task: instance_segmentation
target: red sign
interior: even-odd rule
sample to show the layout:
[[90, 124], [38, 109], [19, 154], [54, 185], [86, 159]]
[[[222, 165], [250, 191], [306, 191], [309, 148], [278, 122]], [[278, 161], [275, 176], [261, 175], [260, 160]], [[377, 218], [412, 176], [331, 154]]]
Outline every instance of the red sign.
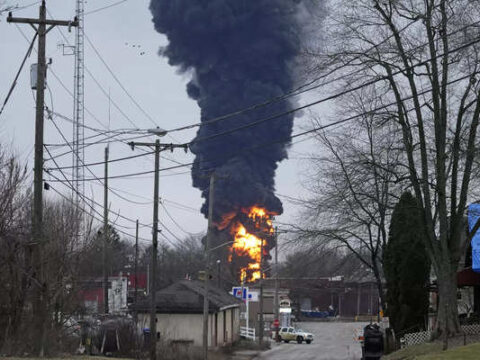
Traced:
[[274, 328], [278, 328], [279, 326], [279, 320], [277, 319], [276, 318], [273, 322], [273, 326]]

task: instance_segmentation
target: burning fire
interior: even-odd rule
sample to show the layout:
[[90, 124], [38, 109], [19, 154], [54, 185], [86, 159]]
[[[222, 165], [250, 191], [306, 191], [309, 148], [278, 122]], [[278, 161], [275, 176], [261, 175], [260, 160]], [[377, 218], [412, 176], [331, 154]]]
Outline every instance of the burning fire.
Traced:
[[[234, 242], [230, 249], [229, 261], [232, 261], [233, 254], [240, 256], [249, 257], [251, 261], [247, 266], [240, 269], [240, 281], [252, 282], [261, 278], [261, 271], [260, 266], [262, 258], [262, 250], [264, 256], [268, 254], [267, 245], [267, 238], [273, 234], [273, 229], [271, 217], [274, 214], [269, 214], [265, 209], [255, 206], [241, 211], [246, 215], [245, 225], [237, 220], [231, 228], [231, 233], [234, 238]], [[252, 230], [248, 231], [247, 227]]]

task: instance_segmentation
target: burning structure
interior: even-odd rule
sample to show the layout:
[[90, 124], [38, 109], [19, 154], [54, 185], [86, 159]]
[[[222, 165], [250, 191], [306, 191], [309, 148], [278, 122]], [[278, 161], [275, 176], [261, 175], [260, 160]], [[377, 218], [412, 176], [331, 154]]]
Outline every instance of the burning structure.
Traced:
[[314, 12], [310, 7], [318, 7], [319, 1], [300, 0], [152, 0], [150, 5], [155, 29], [166, 36], [169, 42], [159, 53], [168, 58], [169, 64], [190, 75], [191, 79], [187, 85], [187, 94], [197, 102], [201, 110], [201, 124], [190, 149], [196, 155], [192, 169], [193, 185], [200, 189], [205, 200], [201, 211], [207, 216], [209, 192], [208, 173], [214, 170], [217, 176], [215, 191], [214, 220], [217, 225], [217, 245], [228, 240], [233, 245], [223, 255], [233, 266], [236, 280], [254, 281], [260, 277], [260, 261], [262, 256], [268, 257], [269, 250], [274, 246], [271, 217], [283, 213], [282, 203], [274, 194], [274, 178], [278, 163], [287, 158], [287, 151], [293, 126], [293, 111], [294, 103], [291, 96], [287, 96], [295, 86], [295, 60], [301, 49], [302, 29]]
[[272, 240], [274, 233], [271, 217], [272, 215], [262, 208], [254, 206], [248, 209], [243, 209], [235, 216], [235, 220], [229, 227], [230, 234], [233, 238], [233, 243], [229, 250], [228, 261], [233, 264], [239, 263], [233, 259], [246, 259], [247, 263], [239, 267], [239, 274], [241, 282], [251, 282], [261, 278], [263, 274], [260, 267], [263, 260], [268, 258], [268, 250], [274, 244]]

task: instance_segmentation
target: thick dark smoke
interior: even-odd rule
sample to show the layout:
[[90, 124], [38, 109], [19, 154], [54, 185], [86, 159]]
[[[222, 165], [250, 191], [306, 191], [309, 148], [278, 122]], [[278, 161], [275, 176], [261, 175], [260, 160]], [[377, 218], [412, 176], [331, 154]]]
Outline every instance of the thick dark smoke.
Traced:
[[[260, 103], [288, 92], [294, 88], [294, 60], [299, 53], [302, 41], [302, 17], [300, 13], [305, 10], [302, 0], [152, 0], [150, 6], [156, 31], [168, 36], [169, 44], [160, 51], [173, 66], [178, 66], [181, 72], [192, 71], [192, 79], [187, 86], [188, 95], [197, 101], [201, 109], [202, 122]], [[283, 212], [281, 201], [274, 194], [275, 185], [274, 178], [278, 163], [287, 157], [288, 141], [271, 145], [276, 141], [288, 139], [292, 131], [293, 115], [285, 116], [226, 135], [207, 139], [211, 136], [291, 109], [295, 105], [289, 101], [281, 101], [269, 106], [221, 121], [200, 126], [191, 149], [196, 156], [192, 172], [193, 185], [201, 190], [205, 201], [201, 211], [207, 216], [209, 185], [208, 174], [213, 168], [219, 176], [229, 178], [218, 180], [215, 192], [215, 217], [217, 221], [223, 214], [237, 212], [239, 208], [259, 205], [279, 214]]]

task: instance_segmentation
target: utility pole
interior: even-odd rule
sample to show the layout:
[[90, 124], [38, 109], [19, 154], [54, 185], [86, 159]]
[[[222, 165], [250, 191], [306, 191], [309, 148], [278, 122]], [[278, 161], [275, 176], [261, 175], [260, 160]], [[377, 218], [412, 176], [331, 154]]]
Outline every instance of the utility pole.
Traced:
[[[156, 360], [156, 344], [157, 340], [156, 321], [156, 307], [155, 296], [156, 274], [158, 250], [158, 218], [159, 196], [159, 180], [160, 152], [169, 148], [172, 152], [176, 148], [183, 148], [186, 152], [188, 149], [188, 144], [161, 144], [158, 138], [155, 143], [135, 142], [128, 143], [134, 151], [135, 146], [141, 146], [154, 147], [155, 151], [154, 191], [153, 216], [152, 241], [152, 252], [150, 278], [150, 356], [150, 360]], [[159, 128], [149, 130], [149, 133], [159, 136], [164, 136], [167, 132]]]
[[46, 73], [46, 35], [54, 26], [78, 26], [78, 20], [68, 21], [50, 20], [46, 19], [46, 1], [42, 0], [38, 19], [30, 18], [14, 18], [10, 12], [7, 18], [7, 22], [29, 24], [34, 28], [38, 36], [38, 52], [37, 69], [36, 92], [37, 90], [36, 103], [34, 168], [34, 192], [32, 225], [33, 269], [32, 277], [38, 282], [38, 287], [34, 302], [35, 327], [38, 335], [36, 338], [38, 342], [36, 347], [40, 356], [44, 356], [46, 344], [46, 329], [49, 318], [47, 311], [47, 293], [48, 289], [43, 267], [43, 254], [42, 256], [44, 242], [43, 235], [43, 180], [44, 114], [44, 96]]
[[[274, 319], [276, 324], [279, 324], [279, 293], [278, 272], [278, 229], [279, 228], [275, 227], [274, 237], [275, 241], [275, 255], [274, 253], [275, 259], [275, 284], [274, 305]], [[278, 339], [279, 325], [275, 326], [275, 330], [276, 334], [275, 339], [278, 343]]]
[[157, 139], [155, 143], [155, 162], [154, 185], [154, 199], [153, 218], [152, 251], [151, 280], [150, 287], [151, 285], [150, 294], [151, 298], [150, 315], [150, 337], [151, 341], [150, 346], [150, 360], [156, 360], [156, 344], [157, 340], [156, 321], [156, 306], [155, 297], [156, 273], [158, 250], [158, 222], [159, 186], [159, 168], [160, 146], [160, 141]]
[[210, 176], [209, 193], [208, 225], [207, 236], [206, 235], [205, 245], [206, 261], [205, 268], [204, 291], [203, 318], [203, 359], [208, 360], [208, 322], [209, 310], [208, 312], [209, 304], [208, 298], [209, 278], [210, 256], [210, 243], [213, 232], [213, 210], [214, 198], [215, 178], [215, 174], [213, 171]]
[[104, 179], [104, 211], [103, 218], [104, 216], [103, 233], [103, 281], [104, 303], [104, 313], [107, 314], [109, 313], [109, 307], [108, 284], [107, 257], [107, 249], [109, 237], [108, 220], [108, 169], [109, 149], [108, 145], [105, 149]]
[[[136, 223], [135, 245], [135, 250], [134, 271], [134, 279], [135, 283], [134, 296], [134, 309], [135, 307], [134, 315], [135, 331], [138, 331], [138, 311], [136, 307], [137, 305], [137, 301], [138, 279], [138, 271], [137, 273], [138, 265], [138, 248], [139, 226], [139, 221], [137, 218]], [[138, 349], [138, 345], [137, 336], [135, 336], [135, 351], [139, 350]]]
[[264, 306], [263, 291], [263, 261], [264, 257], [263, 253], [264, 249], [264, 244], [263, 246], [264, 240], [262, 235], [261, 242], [261, 246], [260, 273], [260, 283], [259, 281], [260, 289], [259, 310], [260, 314], [259, 325], [259, 345], [261, 346], [263, 345], [264, 329], [264, 316], [263, 311], [264, 313], [263, 304]]
[[[134, 280], [135, 282], [134, 303], [136, 307], [137, 301], [138, 279], [138, 271], [137, 273], [138, 265], [138, 246], [139, 226], [139, 221], [137, 218], [136, 223], [136, 228], [135, 245], [135, 249], [134, 270]], [[137, 320], [138, 316], [137, 311], [135, 311], [135, 324], [137, 324]]]

